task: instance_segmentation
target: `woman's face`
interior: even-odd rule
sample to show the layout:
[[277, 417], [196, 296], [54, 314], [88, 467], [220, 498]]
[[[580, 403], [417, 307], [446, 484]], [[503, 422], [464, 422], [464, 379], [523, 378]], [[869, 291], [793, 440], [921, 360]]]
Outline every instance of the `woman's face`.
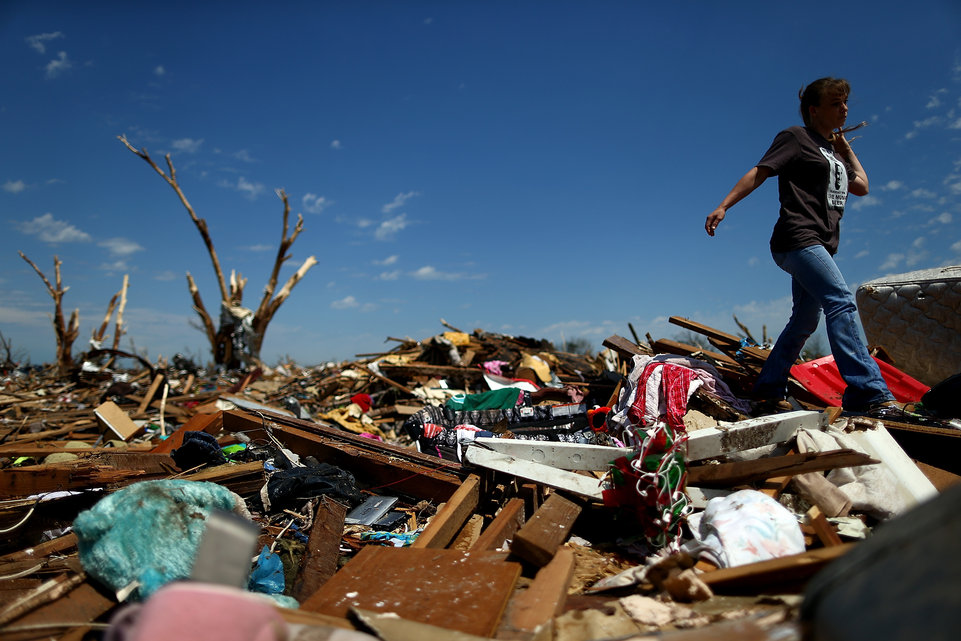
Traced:
[[822, 96], [820, 105], [811, 108], [811, 112], [812, 123], [817, 129], [830, 130], [834, 130], [842, 127], [846, 119], [848, 109], [847, 104], [848, 96], [844, 94], [836, 93], [834, 94]]

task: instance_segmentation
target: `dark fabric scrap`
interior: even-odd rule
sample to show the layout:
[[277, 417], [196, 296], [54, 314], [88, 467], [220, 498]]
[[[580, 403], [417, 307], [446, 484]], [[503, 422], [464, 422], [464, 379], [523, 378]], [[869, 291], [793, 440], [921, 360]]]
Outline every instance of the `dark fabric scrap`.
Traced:
[[270, 477], [267, 484], [267, 494], [272, 509], [283, 509], [314, 497], [329, 496], [353, 506], [362, 503], [365, 497], [360, 491], [355, 479], [351, 473], [330, 464], [320, 463], [314, 467], [298, 467], [277, 472]]
[[178, 467], [182, 470], [190, 469], [200, 466], [215, 466], [223, 464], [227, 461], [216, 438], [210, 434], [202, 431], [190, 431], [185, 433], [182, 446], [171, 451], [171, 455]]

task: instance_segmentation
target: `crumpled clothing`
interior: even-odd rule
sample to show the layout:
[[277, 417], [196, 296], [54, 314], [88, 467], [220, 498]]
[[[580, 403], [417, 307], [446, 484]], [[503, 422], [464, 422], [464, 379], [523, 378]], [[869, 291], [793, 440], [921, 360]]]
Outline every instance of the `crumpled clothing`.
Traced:
[[681, 546], [682, 550], [693, 556], [708, 560], [721, 568], [737, 566], [805, 552], [803, 533], [796, 518], [792, 513], [774, 499], [756, 490], [740, 490], [727, 496], [711, 499], [703, 513], [688, 516], [688, 524], [695, 538]]
[[653, 424], [663, 416], [670, 427], [684, 431], [683, 416], [686, 412], [687, 401], [701, 383], [696, 377], [696, 373], [691, 369], [677, 365], [652, 361], [646, 365], [639, 380], [634, 401], [628, 411], [628, 416], [635, 425], [649, 426]]
[[493, 360], [482, 363], [481, 367], [485, 372], [499, 376], [504, 376], [503, 368], [511, 365], [507, 361], [499, 360]]
[[[646, 375], [648, 365], [653, 362], [664, 363], [664, 359], [636, 354], [633, 359], [633, 367], [620, 393], [618, 401], [608, 418], [608, 423], [612, 430], [626, 430], [633, 425], [651, 425], [668, 412], [664, 397], [661, 393], [663, 378], [659, 366]], [[699, 378], [693, 377], [684, 395], [684, 404], [700, 383]], [[643, 414], [638, 416], [639, 409], [634, 411], [634, 418], [629, 414], [637, 403], [639, 393], [643, 403]], [[673, 398], [680, 396], [672, 392]], [[681, 430], [683, 430], [683, 422], [681, 422]]]
[[750, 414], [750, 403], [735, 396], [716, 368], [708, 362], [686, 356], [667, 354], [661, 354], [653, 357], [654, 360], [684, 366], [696, 371], [698, 378], [703, 384], [703, 390], [723, 400], [744, 414]]

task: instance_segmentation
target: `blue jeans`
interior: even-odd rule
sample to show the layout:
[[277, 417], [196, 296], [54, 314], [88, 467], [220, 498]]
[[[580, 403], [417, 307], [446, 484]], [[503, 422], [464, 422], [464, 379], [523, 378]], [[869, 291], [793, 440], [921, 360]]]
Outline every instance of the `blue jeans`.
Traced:
[[821, 310], [825, 313], [827, 333], [832, 353], [839, 371], [847, 386], [841, 402], [845, 410], [860, 411], [872, 404], [893, 399], [876, 363], [869, 353], [861, 336], [854, 299], [833, 258], [823, 246], [817, 245], [789, 252], [772, 254], [777, 265], [792, 277], [793, 310], [790, 319], [778, 338], [755, 384], [754, 394], [764, 398], [783, 398], [787, 390], [787, 382], [791, 366], [795, 363], [806, 341], [817, 327]]

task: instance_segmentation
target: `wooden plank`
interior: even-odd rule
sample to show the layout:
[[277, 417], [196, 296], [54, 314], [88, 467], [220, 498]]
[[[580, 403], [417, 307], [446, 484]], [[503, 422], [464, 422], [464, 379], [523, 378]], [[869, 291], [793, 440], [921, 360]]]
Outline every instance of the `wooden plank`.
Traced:
[[742, 368], [741, 364], [729, 356], [723, 353], [705, 349], [705, 348], [669, 339], [662, 338], [657, 340], [651, 345], [655, 352], [694, 357], [696, 355], [703, 356], [707, 361], [730, 368], [737, 370]]
[[813, 527], [815, 533], [821, 543], [826, 547], [841, 545], [842, 541], [834, 527], [829, 523], [824, 515], [817, 506], [813, 506], [806, 513], [809, 525]]
[[135, 415], [140, 416], [144, 414], [147, 408], [152, 401], [165, 377], [162, 373], [158, 373], [154, 378], [139, 405]]
[[483, 515], [477, 514], [473, 514], [456, 535], [448, 547], [460, 551], [468, 551], [478, 540], [483, 528]]
[[698, 575], [715, 593], [742, 593], [757, 594], [760, 590], [773, 595], [780, 592], [795, 593], [801, 591], [808, 580], [830, 562], [845, 554], [856, 544], [851, 542], [840, 545], [822, 548], [784, 557], [722, 569]]
[[580, 470], [605, 471], [609, 469], [612, 462], [631, 451], [621, 447], [604, 446], [576, 443], [494, 438], [478, 437], [467, 452], [476, 447], [494, 451], [501, 454], [508, 455], [516, 459], [545, 465], [562, 470]]
[[197, 481], [207, 481], [217, 483], [246, 498], [258, 494], [266, 481], [265, 474], [262, 461], [253, 461], [245, 463], [221, 465], [204, 469], [197, 472], [180, 477], [186, 480]]
[[146, 477], [145, 473], [138, 470], [117, 470], [107, 466], [89, 465], [80, 466], [52, 464], [0, 470], [0, 496], [10, 498], [63, 490], [79, 490], [97, 487], [110, 486], [127, 482], [139, 477]]
[[[116, 601], [93, 586], [91, 580], [87, 579], [63, 597], [41, 606], [10, 622], [9, 627], [25, 627], [33, 625], [42, 625], [49, 626], [39, 638], [58, 637], [56, 624], [64, 624], [64, 629], [70, 629], [78, 624], [94, 622], [117, 605]], [[3, 631], [3, 641], [22, 641], [38, 639], [38, 632], [33, 630], [21, 632]]]
[[740, 346], [741, 338], [735, 335], [729, 334], [711, 327], [682, 317], [673, 316], [669, 318], [669, 322], [684, 328], [707, 336], [710, 342], [717, 346], [722, 346], [726, 350], [735, 350], [762, 363], [766, 360], [770, 352], [755, 346]]
[[450, 549], [402, 548], [367, 546], [316, 592], [302, 603], [301, 610], [345, 618], [353, 607], [378, 612], [393, 612], [402, 618], [480, 636], [491, 636], [495, 630], [521, 570], [520, 564], [514, 562], [492, 561]]
[[54, 554], [61, 553], [76, 547], [77, 543], [77, 538], [75, 533], [71, 532], [67, 534], [38, 544], [22, 550], [9, 553], [0, 557], [0, 562], [7, 562], [25, 560], [45, 560], [47, 556]]
[[480, 500], [480, 479], [478, 475], [472, 474], [465, 480], [443, 508], [434, 515], [424, 530], [417, 538], [411, 547], [416, 548], [443, 548], [448, 545], [477, 507]]
[[94, 411], [95, 416], [104, 430], [109, 430], [119, 439], [127, 441], [135, 437], [144, 431], [144, 426], [137, 426], [129, 416], [117, 405], [111, 401], [107, 401], [98, 406]]
[[154, 453], [161, 453], [168, 454], [173, 450], [182, 446], [184, 438], [187, 432], [194, 431], [203, 431], [215, 436], [223, 429], [223, 415], [221, 411], [213, 414], [196, 414], [192, 417], [178, 429], [173, 432], [168, 438], [162, 441], [151, 450]]
[[558, 550], [553, 559], [545, 566], [539, 570], [530, 586], [514, 598], [509, 605], [509, 614], [507, 618], [512, 627], [532, 632], [555, 617], [562, 613], [571, 579], [574, 573], [575, 561], [573, 550], [565, 547]]
[[544, 567], [552, 560], [558, 547], [565, 541], [582, 509], [580, 505], [555, 492], [551, 494], [543, 504], [514, 536], [510, 548], [511, 552], [520, 558], [539, 567]]
[[524, 522], [525, 518], [525, 503], [523, 499], [517, 498], [511, 498], [500, 510], [494, 519], [482, 533], [475, 543], [470, 548], [474, 551], [484, 551], [498, 549], [506, 540], [511, 539]]
[[362, 625], [364, 630], [373, 632], [380, 641], [487, 641], [488, 638], [401, 618], [395, 613], [377, 613], [357, 608], [352, 608], [351, 613]]
[[473, 465], [512, 475], [554, 488], [566, 491], [590, 498], [598, 499], [602, 498], [602, 483], [596, 478], [560, 469], [475, 446], [470, 446], [465, 453], [465, 460]]
[[344, 528], [344, 521], [347, 510], [346, 506], [327, 497], [323, 497], [318, 504], [309, 536], [304, 557], [301, 563], [296, 584], [296, 592], [293, 596], [299, 600], [303, 600], [315, 592], [336, 573], [338, 568], [339, 550]]
[[764, 480], [774, 476], [802, 474], [845, 467], [876, 464], [880, 461], [860, 452], [852, 450], [837, 450], [821, 453], [811, 452], [710, 465], [688, 467], [688, 482], [694, 485], [704, 487], [727, 487]]
[[635, 342], [618, 335], [613, 335], [601, 341], [603, 346], [611, 349], [623, 358], [630, 359], [636, 355], [650, 355], [650, 351], [643, 348]]
[[690, 433], [687, 443], [686, 461], [695, 461], [713, 458], [760, 447], [767, 445], [783, 443], [793, 438], [799, 428], [823, 429], [827, 424], [823, 413], [807, 411], [795, 411], [750, 419], [722, 427], [700, 429]]
[[242, 410], [223, 411], [224, 429], [230, 432], [245, 432], [251, 439], [268, 439], [263, 427], [265, 423], [271, 426], [274, 436], [286, 447], [302, 456], [313, 456], [319, 460], [350, 470], [372, 490], [389, 487], [418, 498], [440, 502], [448, 500], [460, 486], [468, 471], [458, 463], [419, 453], [414, 449], [397, 446], [367, 438], [322, 424], [302, 420], [265, 411], [255, 415]]

